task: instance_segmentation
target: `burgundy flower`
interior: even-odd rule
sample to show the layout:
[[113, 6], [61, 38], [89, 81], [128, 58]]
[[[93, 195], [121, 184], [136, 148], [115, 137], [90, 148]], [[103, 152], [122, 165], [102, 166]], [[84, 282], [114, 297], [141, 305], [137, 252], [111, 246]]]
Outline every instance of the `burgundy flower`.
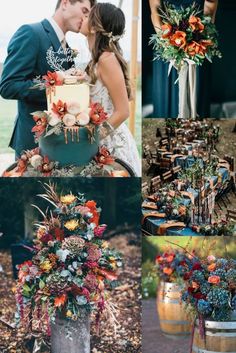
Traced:
[[48, 243], [49, 241], [53, 241], [54, 239], [53, 235], [51, 234], [47, 234], [43, 235], [40, 239], [40, 241], [44, 243]]
[[183, 277], [184, 280], [189, 280], [191, 278], [192, 272], [191, 270], [190, 272], [186, 272]]
[[201, 264], [199, 263], [195, 263], [193, 266], [192, 270], [194, 271], [195, 270], [201, 270], [202, 268]]
[[204, 299], [207, 297], [200, 292], [196, 292], [198, 293], [192, 293], [192, 295], [195, 299], [200, 300], [200, 299]]

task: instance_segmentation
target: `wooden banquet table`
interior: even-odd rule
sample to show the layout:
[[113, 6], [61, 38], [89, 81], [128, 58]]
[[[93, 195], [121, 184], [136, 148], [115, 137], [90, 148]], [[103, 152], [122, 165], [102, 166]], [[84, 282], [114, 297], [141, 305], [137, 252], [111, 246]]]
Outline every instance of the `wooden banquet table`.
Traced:
[[[155, 202], [153, 202], [156, 194], [154, 194], [145, 199], [142, 205], [143, 229], [149, 233], [155, 235], [171, 235], [192, 236], [203, 235], [192, 230], [191, 226], [177, 220], [173, 219], [167, 219], [166, 215], [163, 210], [158, 210]], [[214, 190], [216, 195], [219, 191], [216, 187], [218, 182], [224, 183], [230, 180], [230, 176], [229, 167], [226, 161], [221, 160], [218, 166], [217, 174], [206, 178], [203, 189], [199, 190], [190, 187], [185, 191], [180, 192], [183, 197], [180, 203], [186, 206], [195, 203], [199, 196], [200, 191], [203, 198], [205, 193], [205, 192], [210, 190]]]

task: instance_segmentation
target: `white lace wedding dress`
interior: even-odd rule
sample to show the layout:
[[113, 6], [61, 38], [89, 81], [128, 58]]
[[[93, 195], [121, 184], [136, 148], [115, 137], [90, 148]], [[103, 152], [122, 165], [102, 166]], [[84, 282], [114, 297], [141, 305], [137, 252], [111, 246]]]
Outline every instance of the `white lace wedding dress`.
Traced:
[[[127, 163], [132, 169], [135, 173], [136, 176], [141, 176], [141, 159], [140, 159], [135, 141], [129, 129], [125, 123], [122, 123], [112, 134], [101, 141], [101, 145], [106, 145], [111, 154]], [[99, 79], [95, 82], [95, 85], [90, 88], [90, 97], [92, 102], [95, 103], [96, 102], [101, 104], [109, 116], [111, 116], [114, 110], [114, 108], [109, 94], [107, 89]]]

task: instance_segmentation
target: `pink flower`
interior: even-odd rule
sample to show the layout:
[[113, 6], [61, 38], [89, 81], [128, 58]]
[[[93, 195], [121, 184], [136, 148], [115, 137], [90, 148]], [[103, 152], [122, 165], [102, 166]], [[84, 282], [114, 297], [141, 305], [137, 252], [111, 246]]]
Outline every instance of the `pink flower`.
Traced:
[[84, 281], [84, 286], [88, 288], [89, 289], [93, 290], [97, 288], [98, 284], [98, 282], [96, 276], [92, 273], [88, 273], [85, 278]]
[[94, 230], [94, 235], [98, 237], [101, 237], [106, 229], [107, 227], [108, 226], [104, 224], [102, 225], [97, 226]]
[[88, 207], [81, 206], [77, 206], [76, 208], [77, 212], [78, 210], [82, 216], [84, 216], [91, 211], [90, 210]]
[[102, 254], [101, 250], [96, 246], [96, 245], [92, 244], [88, 247], [87, 253], [88, 251], [88, 258], [87, 256], [88, 261], [95, 262], [99, 260]]
[[94, 261], [95, 262], [89, 261], [87, 261], [84, 265], [89, 268], [93, 268], [98, 267], [98, 263]]
[[215, 261], [216, 259], [214, 255], [210, 255], [207, 257], [207, 261], [210, 263]]

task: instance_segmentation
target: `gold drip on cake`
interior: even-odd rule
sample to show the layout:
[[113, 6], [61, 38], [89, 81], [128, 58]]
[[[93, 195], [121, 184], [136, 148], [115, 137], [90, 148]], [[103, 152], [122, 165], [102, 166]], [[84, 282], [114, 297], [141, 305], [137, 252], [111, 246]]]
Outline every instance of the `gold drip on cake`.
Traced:
[[74, 141], [74, 137], [76, 137], [76, 141], [79, 142], [79, 131], [80, 127], [78, 126], [74, 126], [76, 127], [64, 127], [64, 131], [65, 143], [68, 144], [68, 133], [72, 134], [71, 135], [71, 139], [73, 143]]
[[49, 86], [51, 87], [47, 87], [46, 90], [46, 94], [49, 99], [49, 103], [51, 104], [52, 102], [52, 93], [55, 97], [56, 95], [56, 86]]
[[90, 124], [86, 126], [88, 132], [89, 140], [91, 144], [94, 142], [95, 142], [95, 136], [94, 138], [95, 134], [95, 131], [96, 127], [94, 125]]

